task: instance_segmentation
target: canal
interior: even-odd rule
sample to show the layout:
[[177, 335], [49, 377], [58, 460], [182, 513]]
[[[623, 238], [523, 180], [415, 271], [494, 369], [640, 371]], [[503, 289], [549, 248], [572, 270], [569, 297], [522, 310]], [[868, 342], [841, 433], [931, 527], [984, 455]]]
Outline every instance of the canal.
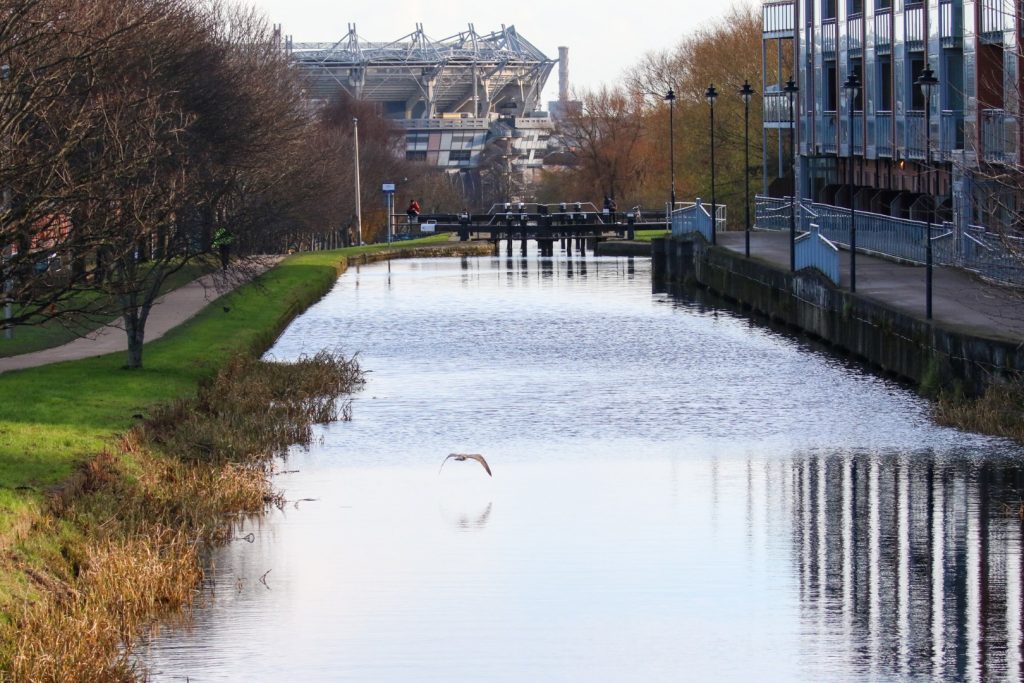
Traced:
[[[770, 330], [725, 307], [652, 291], [649, 260], [618, 258], [515, 257], [394, 261], [350, 270], [327, 297], [291, 325], [267, 356], [285, 361], [326, 348], [357, 355], [368, 376], [367, 388], [353, 400], [352, 421], [323, 427], [314, 446], [291, 453], [276, 481], [290, 503], [237, 530], [239, 540], [214, 554], [204, 600], [189, 625], [164, 628], [142, 654], [154, 681], [819, 681], [1020, 680], [1022, 673], [1022, 451], [1008, 443], [935, 426], [914, 392], [784, 332]], [[483, 453], [494, 477], [473, 461], [440, 463], [451, 452]]]

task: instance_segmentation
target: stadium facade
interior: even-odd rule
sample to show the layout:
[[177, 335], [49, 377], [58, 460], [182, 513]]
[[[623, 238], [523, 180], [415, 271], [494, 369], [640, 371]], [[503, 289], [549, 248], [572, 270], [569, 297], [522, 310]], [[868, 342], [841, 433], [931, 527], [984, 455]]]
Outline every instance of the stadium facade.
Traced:
[[[309, 77], [308, 96], [315, 101], [327, 102], [342, 92], [361, 100], [378, 104], [383, 115], [405, 129], [406, 158], [421, 161], [467, 176], [468, 182], [478, 182], [481, 169], [492, 169], [509, 184], [527, 182], [542, 165], [552, 140], [552, 119], [540, 106], [542, 91], [556, 63], [518, 33], [513, 25], [482, 35], [470, 24], [467, 30], [437, 41], [428, 37], [419, 23], [413, 32], [391, 42], [372, 42], [361, 39], [352, 23], [346, 36], [334, 43], [295, 43], [286, 38], [284, 47]], [[565, 82], [560, 93], [568, 93]]]

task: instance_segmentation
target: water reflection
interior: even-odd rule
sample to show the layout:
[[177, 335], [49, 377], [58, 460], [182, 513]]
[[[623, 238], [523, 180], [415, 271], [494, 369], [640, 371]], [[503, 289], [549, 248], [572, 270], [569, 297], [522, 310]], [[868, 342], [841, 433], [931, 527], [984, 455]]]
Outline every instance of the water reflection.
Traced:
[[[166, 630], [147, 653], [156, 680], [455, 681], [871, 681], [1021, 680], [1021, 450], [1005, 443], [933, 425], [926, 404], [908, 389], [702, 296], [652, 295], [648, 261], [559, 255], [523, 263], [517, 252], [482, 258], [400, 262], [359, 268], [343, 277], [330, 295], [291, 325], [272, 352], [288, 359], [326, 347], [359, 353], [370, 379], [349, 423], [324, 427], [314, 448], [293, 453], [283, 485], [290, 500], [317, 499], [238, 529], [239, 541], [216, 555], [209, 602], [197, 611], [193, 630]], [[476, 467], [436, 469], [450, 452], [485, 452], [493, 479]], [[272, 592], [258, 582], [272, 568]], [[468, 649], [465, 633], [480, 634]]]
[[465, 511], [454, 513], [443, 506], [441, 508], [441, 515], [446, 521], [457, 529], [464, 531], [478, 531], [485, 528], [490, 518], [493, 505], [493, 502], [488, 502], [484, 509], [475, 513], [469, 513]]
[[871, 679], [930, 675], [933, 680], [1021, 680], [1022, 597], [1021, 592], [1022, 519], [1019, 513], [1024, 481], [1019, 463], [962, 459], [945, 460], [925, 453], [876, 455], [852, 454], [805, 456], [791, 464], [793, 537], [799, 582], [801, 611], [806, 630], [826, 645], [826, 658], [842, 660], [853, 670], [866, 673]]

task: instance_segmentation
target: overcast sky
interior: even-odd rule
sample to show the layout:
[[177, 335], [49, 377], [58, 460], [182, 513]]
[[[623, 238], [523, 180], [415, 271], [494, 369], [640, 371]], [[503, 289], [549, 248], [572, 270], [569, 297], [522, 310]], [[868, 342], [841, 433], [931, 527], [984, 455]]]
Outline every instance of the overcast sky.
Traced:
[[[623, 70], [636, 63], [646, 52], [673, 47], [681, 37], [708, 21], [724, 15], [729, 0], [683, 0], [676, 2], [661, 0], [590, 0], [586, 2], [558, 0], [520, 0], [513, 2], [489, 2], [456, 0], [247, 0], [251, 4], [262, 10], [271, 22], [282, 24], [284, 33], [294, 37], [295, 42], [335, 41], [346, 35], [348, 23], [355, 23], [362, 39], [375, 42], [395, 40], [412, 32], [416, 23], [423, 23], [426, 34], [432, 39], [440, 40], [466, 29], [468, 23], [473, 23], [480, 34], [500, 29], [501, 24], [514, 25], [519, 33], [552, 59], [557, 59], [559, 45], [570, 47], [570, 83], [572, 88], [592, 88], [617, 81]], [[544, 100], [554, 99], [557, 94], [557, 69], [547, 83]]]

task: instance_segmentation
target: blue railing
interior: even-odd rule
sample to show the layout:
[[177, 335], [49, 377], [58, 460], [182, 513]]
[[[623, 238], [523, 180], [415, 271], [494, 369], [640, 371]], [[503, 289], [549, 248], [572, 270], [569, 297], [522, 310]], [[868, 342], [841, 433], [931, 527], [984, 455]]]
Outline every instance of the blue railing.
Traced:
[[802, 235], [795, 240], [795, 269], [799, 271], [808, 268], [814, 268], [831, 280], [835, 285], [840, 285], [840, 279], [838, 247], [829, 240], [821, 235], [816, 224], [811, 223], [811, 231]]
[[[931, 226], [933, 262], [938, 265], [955, 266], [976, 272], [991, 279], [1012, 284], [1024, 284], [1024, 239], [1004, 235], [976, 227], [961, 231], [949, 223], [936, 223]], [[928, 226], [925, 222], [898, 218], [868, 212], [856, 211], [857, 250], [921, 264], [926, 261]], [[797, 208], [797, 230], [801, 233], [811, 232], [811, 224], [815, 224], [820, 235], [832, 243], [848, 248], [850, 240], [850, 211], [846, 208], [802, 201]], [[755, 201], [756, 229], [789, 231], [792, 204], [790, 199], [758, 196]]]
[[[671, 213], [671, 231], [673, 236], [681, 236], [694, 233], [700, 233], [708, 242], [712, 241], [712, 226], [710, 213], [699, 197], [695, 203], [683, 203]], [[726, 209], [725, 205], [718, 204], [716, 208], [718, 231], [725, 228]]]

